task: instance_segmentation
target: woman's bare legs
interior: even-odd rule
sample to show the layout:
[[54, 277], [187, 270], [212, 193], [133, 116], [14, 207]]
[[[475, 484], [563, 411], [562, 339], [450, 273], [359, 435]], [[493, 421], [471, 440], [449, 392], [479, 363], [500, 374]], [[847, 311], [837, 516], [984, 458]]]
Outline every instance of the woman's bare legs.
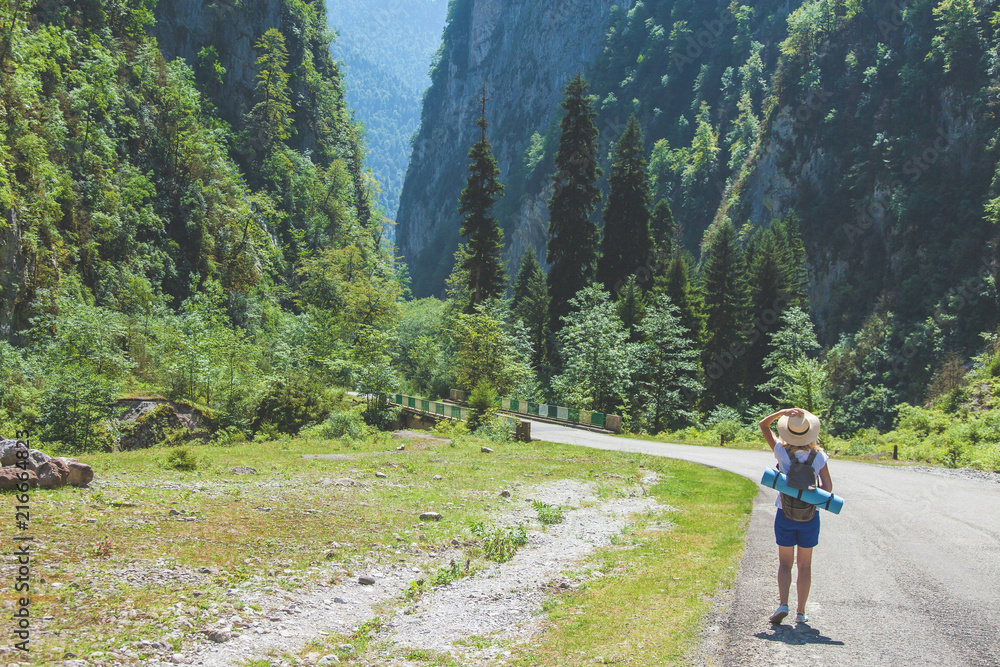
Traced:
[[778, 580], [780, 604], [787, 605], [788, 601], [795, 553], [795, 547], [791, 547], [779, 546], [779, 557]]
[[[806, 548], [798, 547], [797, 551], [798, 569], [798, 573], [796, 582], [797, 594], [797, 613], [804, 614], [806, 602], [810, 591], [811, 581], [811, 570], [812, 548]], [[784, 592], [787, 600], [787, 586]], [[788, 548], [790, 552], [792, 548]]]

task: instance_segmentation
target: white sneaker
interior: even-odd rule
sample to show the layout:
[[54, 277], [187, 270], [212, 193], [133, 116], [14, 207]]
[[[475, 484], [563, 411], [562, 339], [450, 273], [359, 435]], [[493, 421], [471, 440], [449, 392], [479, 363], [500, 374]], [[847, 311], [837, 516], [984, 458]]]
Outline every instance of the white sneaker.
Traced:
[[789, 609], [787, 604], [781, 604], [777, 609], [769, 618], [770, 622], [773, 624], [780, 624], [784, 618], [788, 615]]
[[806, 623], [808, 620], [808, 616], [804, 613], [797, 613], [796, 616], [796, 620], [795, 618], [796, 623]]

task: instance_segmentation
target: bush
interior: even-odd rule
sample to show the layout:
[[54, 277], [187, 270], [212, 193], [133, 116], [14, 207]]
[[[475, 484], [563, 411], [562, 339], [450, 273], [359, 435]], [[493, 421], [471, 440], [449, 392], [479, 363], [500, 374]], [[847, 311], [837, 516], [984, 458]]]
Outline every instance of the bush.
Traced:
[[873, 453], [880, 451], [879, 431], [875, 428], [868, 428], [857, 431], [850, 439], [850, 445], [845, 453], [850, 456], [860, 456]]
[[258, 405], [253, 425], [254, 432], [261, 430], [264, 424], [273, 424], [279, 433], [296, 434], [304, 426], [321, 422], [328, 417], [333, 407], [334, 402], [321, 382], [303, 373], [297, 373], [273, 381]]
[[513, 442], [513, 435], [510, 421], [508, 418], [493, 416], [486, 421], [480, 424], [478, 428], [475, 432], [475, 437], [485, 439], [499, 443]]
[[535, 500], [532, 504], [538, 515], [539, 521], [545, 525], [557, 524], [563, 522], [563, 508], [560, 506], [554, 506]]
[[197, 469], [199, 464], [198, 458], [188, 446], [178, 446], [173, 448], [166, 458], [164, 465], [165, 468], [180, 471], [192, 471]]
[[527, 532], [522, 524], [507, 528], [488, 528], [480, 522], [473, 525], [471, 529], [473, 535], [484, 540], [483, 552], [486, 559], [499, 563], [508, 562], [516, 553], [516, 549], [527, 544]]
[[366, 422], [362, 412], [354, 410], [332, 412], [324, 423], [311, 430], [310, 434], [325, 439], [344, 439], [359, 440], [375, 433], [375, 429]]
[[497, 392], [489, 382], [482, 380], [476, 386], [471, 393], [468, 400], [470, 411], [468, 426], [471, 431], [475, 432], [481, 426], [490, 421], [497, 411]]

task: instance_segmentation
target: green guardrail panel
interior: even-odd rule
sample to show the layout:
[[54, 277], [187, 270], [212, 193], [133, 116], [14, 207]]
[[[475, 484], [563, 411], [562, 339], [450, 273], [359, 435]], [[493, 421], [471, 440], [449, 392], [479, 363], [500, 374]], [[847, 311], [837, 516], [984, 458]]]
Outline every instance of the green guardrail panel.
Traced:
[[516, 399], [510, 399], [510, 410], [515, 412], [519, 412], [521, 407], [521, 402]]
[[451, 406], [451, 417], [455, 419], [461, 419], [461, 408], [457, 406]]
[[445, 415], [445, 408], [444, 404], [439, 402], [434, 402], [434, 411], [436, 414]]
[[528, 401], [527, 404], [527, 408], [526, 412], [529, 414], [538, 415], [539, 413], [539, 404]]
[[413, 397], [406, 397], [407, 404], [406, 402], [407, 407], [414, 408], [416, 407], [416, 399]]
[[547, 405], [547, 416], [551, 418], [558, 418], [558, 406], [552, 405]]
[[605, 417], [604, 413], [593, 412], [591, 418], [591, 424], [600, 427], [604, 427], [605, 423]]
[[400, 394], [395, 394], [394, 397], [394, 401], [397, 405], [401, 405], [402, 403], [402, 395]]
[[567, 411], [567, 420], [575, 422], [581, 422], [581, 410], [573, 408], [569, 408]]
[[421, 409], [424, 411], [429, 412], [430, 410], [430, 401], [428, 400], [422, 400], [420, 401], [421, 405]]

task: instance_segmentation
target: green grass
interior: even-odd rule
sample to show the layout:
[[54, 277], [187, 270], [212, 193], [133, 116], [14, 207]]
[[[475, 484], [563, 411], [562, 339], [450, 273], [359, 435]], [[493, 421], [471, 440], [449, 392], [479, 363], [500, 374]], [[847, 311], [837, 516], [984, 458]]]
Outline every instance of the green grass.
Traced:
[[[466, 552], [445, 567], [430, 571], [412, 593], [449, 582], [485, 566], [486, 559], [516, 550], [523, 532], [516, 528], [490, 528], [511, 502], [499, 498], [500, 490], [562, 479], [576, 479], [596, 484], [610, 499], [627, 494], [645, 467], [659, 472], [666, 480], [651, 490], [658, 499], [684, 511], [670, 517], [680, 528], [670, 534], [637, 529], [622, 539], [630, 549], [608, 551], [595, 563], [615, 577], [619, 564], [643, 575], [650, 566], [688, 572], [692, 563], [715, 562], [728, 577], [742, 542], [746, 489], [732, 476], [670, 460], [549, 443], [491, 444], [495, 453], [481, 454], [481, 442], [465, 435], [453, 441], [407, 440], [405, 452], [395, 451], [399, 441], [385, 435], [361, 441], [295, 439], [228, 446], [190, 445], [199, 465], [193, 472], [166, 469], [170, 448], [80, 456], [95, 469], [95, 483], [88, 489], [31, 490], [31, 533], [36, 542], [32, 604], [33, 632], [46, 633], [28, 658], [32, 664], [48, 664], [69, 652], [84, 657], [144, 640], [169, 642], [176, 651], [191, 650], [189, 631], [176, 625], [180, 617], [196, 628], [241, 611], [244, 605], [227, 590], [252, 578], [283, 591], [311, 585], [306, 569], [323, 565], [331, 583], [355, 576], [358, 560], [379, 563], [399, 562], [399, 545], [415, 543], [420, 551], [454, 550], [455, 538]], [[565, 644], [567, 617], [559, 611], [575, 605], [595, 616], [622, 616], [586, 601], [615, 578], [608, 576], [579, 596], [559, 594], [550, 630], [542, 637], [546, 664], [570, 664], [577, 651]], [[339, 656], [344, 664], [368, 664], [378, 645], [379, 626], [369, 625], [350, 636], [324, 638], [319, 644], [334, 647], [350, 642], [357, 651]], [[684, 617], [683, 631], [663, 636], [663, 641], [683, 652], [704, 606], [681, 597], [659, 600], [680, 607], [669, 614], [671, 627]], [[682, 590], [700, 601], [726, 580], [700, 571]], [[166, 572], [168, 579], [144, 583], [126, 573]], [[731, 535], [732, 548], [718, 552], [718, 535], [699, 535], [698, 530]], [[420, 522], [418, 516], [428, 510], [443, 514], [441, 522]], [[4, 608], [13, 608], [14, 592], [9, 587], [0, 594]], [[700, 480], [728, 497], [720, 500], [699, 489]], [[258, 475], [235, 475], [231, 468], [253, 466]], [[441, 656], [428, 654], [427, 664], [450, 664]], [[478, 523], [485, 528], [477, 540], [468, 526]], [[196, 582], [170, 574], [170, 569], [199, 578]], [[337, 459], [303, 459], [316, 454], [337, 455]], [[360, 483], [352, 486], [333, 483], [348, 477]], [[0, 572], [10, 579], [10, 562]]]
[[563, 520], [563, 510], [561, 506], [554, 506], [535, 500], [532, 504], [537, 513], [539, 521], [544, 525], [560, 524]]
[[708, 609], [713, 591], [733, 585], [744, 543], [746, 527], [757, 490], [756, 485], [734, 475], [684, 462], [649, 457], [642, 460], [646, 467], [661, 474], [661, 481], [650, 490], [651, 496], [680, 510], [666, 515], [675, 526], [669, 531], [658, 530], [654, 520], [639, 521], [618, 539], [619, 545], [600, 550], [591, 560], [593, 567], [605, 576], [592, 580], [582, 591], [558, 594], [546, 601], [549, 628], [510, 662], [515, 665], [592, 665], [600, 658], [607, 662], [654, 666], [685, 663], [699, 640], [701, 620]]

